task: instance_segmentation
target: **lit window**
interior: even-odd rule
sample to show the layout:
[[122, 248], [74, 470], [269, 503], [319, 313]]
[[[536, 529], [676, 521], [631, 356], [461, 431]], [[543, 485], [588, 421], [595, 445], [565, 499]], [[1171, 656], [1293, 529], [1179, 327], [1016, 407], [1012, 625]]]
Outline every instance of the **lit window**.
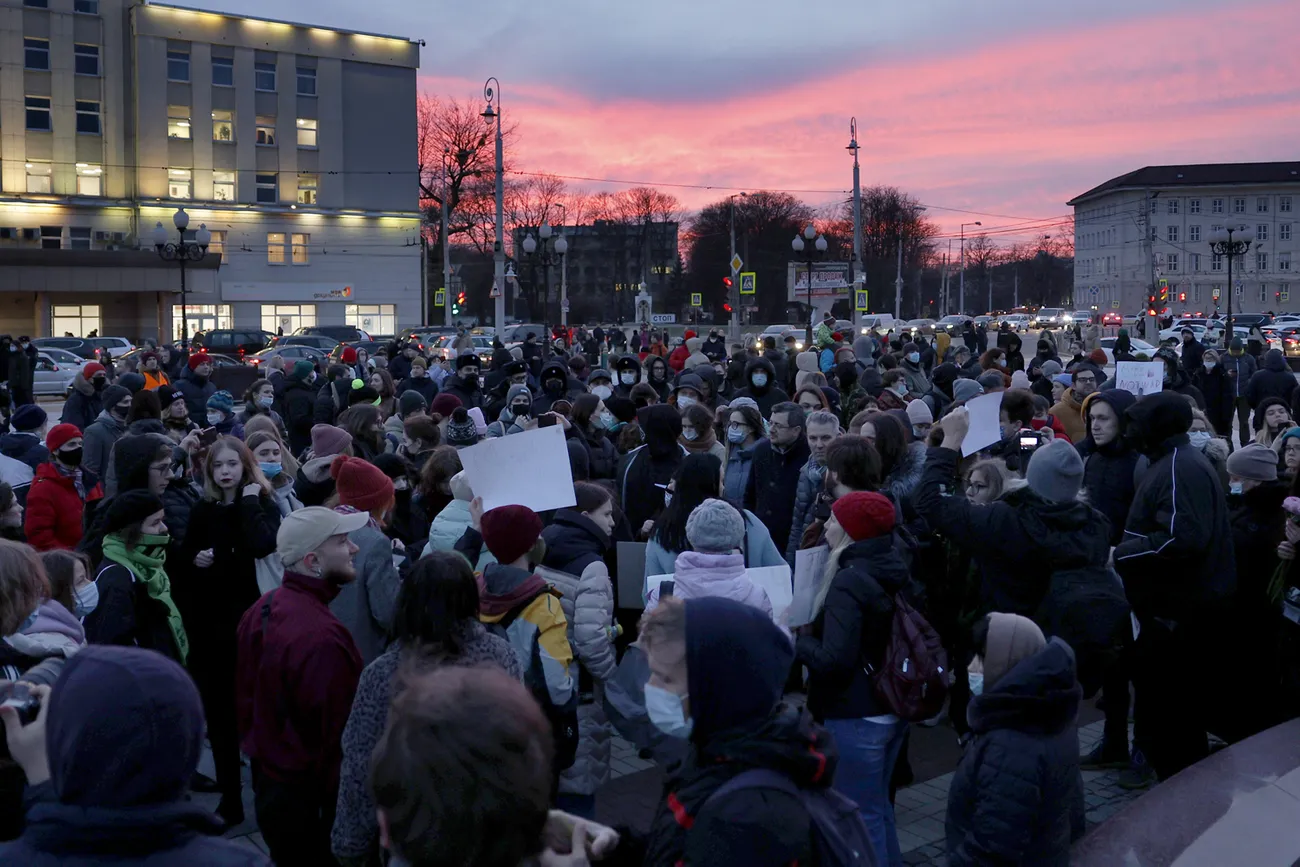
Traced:
[[188, 169], [169, 169], [169, 197], [173, 199], [192, 199], [192, 171]]
[[1268, 239], [1269, 224], [1258, 224], [1256, 228], [1256, 240], [1261, 241], [1267, 241]]
[[269, 174], [259, 174], [255, 174], [256, 190], [256, 202], [264, 204], [273, 204], [278, 201], [277, 186], [277, 175], [273, 173]]
[[29, 37], [24, 39], [24, 62], [25, 68], [33, 70], [49, 70], [49, 40]]
[[318, 120], [312, 119], [298, 118], [296, 122], [297, 126], [297, 143], [299, 147], [313, 148], [317, 147]]
[[100, 109], [100, 103], [95, 101], [75, 100], [76, 120], [76, 131], [83, 134], [100, 135], [102, 131]]
[[74, 12], [81, 14], [87, 14], [94, 15], [98, 14], [98, 0], [74, 0]]
[[1268, 213], [1269, 209], [1269, 201], [1267, 197], [1257, 197], [1256, 204], [1256, 213]]
[[27, 96], [25, 100], [26, 118], [26, 129], [34, 131], [50, 131], [52, 127], [51, 102], [50, 97]]
[[263, 62], [255, 63], [255, 89], [261, 91], [276, 91], [276, 67], [274, 63]]
[[1166, 268], [1170, 271], [1179, 271], [1179, 255], [1175, 253], [1166, 254]]
[[1212, 199], [1211, 212], [1215, 214], [1220, 214], [1224, 212], [1224, 200], [1221, 198]]
[[76, 174], [77, 194], [81, 196], [102, 196], [102, 167], [98, 165], [93, 165], [79, 162], [76, 166]]
[[1279, 240], [1286, 241], [1290, 241], [1292, 236], [1292, 228], [1290, 223], [1283, 223], [1279, 225]]
[[297, 94], [304, 96], [317, 96], [316, 81], [316, 74], [317, 72], [315, 68], [297, 67]]
[[291, 237], [292, 245], [292, 264], [297, 265], [305, 265], [309, 263], [309, 247], [310, 235], [302, 233], [293, 233]]
[[169, 81], [188, 82], [190, 78], [190, 55], [188, 51], [176, 50], [168, 50], [167, 55], [167, 73]]
[[98, 45], [77, 44], [74, 48], [74, 70], [76, 75], [96, 76], [100, 75], [100, 49]]
[[297, 200], [299, 204], [312, 205], [317, 204], [318, 186], [318, 176], [315, 174], [305, 174], [298, 175], [297, 181]]
[[1201, 227], [1198, 225], [1190, 225], [1188, 228], [1188, 242], [1199, 242], [1201, 238]]
[[229, 57], [212, 57], [212, 83], [217, 86], [233, 86], [233, 58]]
[[1292, 196], [1281, 196], [1279, 199], [1279, 211], [1281, 212], [1288, 213], [1292, 211]]
[[1167, 239], [1170, 243], [1174, 243], [1178, 242], [1179, 236], [1179, 227], [1176, 225], [1171, 225], [1167, 227]]
[[213, 199], [217, 201], [235, 201], [236, 183], [236, 173], [232, 171], [213, 171]]
[[62, 226], [40, 226], [41, 244], [41, 249], [61, 249], [62, 245]]
[[256, 119], [256, 144], [264, 146], [274, 146], [276, 143], [276, 118], [273, 116], [258, 116]]
[[1166, 201], [1167, 209], [1167, 214], [1172, 215], [1177, 215], [1179, 212], [1179, 200], [1171, 198]]
[[226, 261], [226, 231], [222, 230], [218, 231], [210, 231], [211, 237], [209, 248], [209, 254], [218, 256], [220, 262], [224, 264]]
[[80, 250], [89, 250], [91, 247], [91, 239], [92, 229], [89, 227], [69, 227], [69, 249]]
[[190, 139], [191, 135], [190, 110], [188, 106], [168, 105], [168, 120], [167, 129], [169, 138]]
[[1268, 254], [1265, 252], [1256, 252], [1256, 270], [1263, 272], [1268, 270]]
[[345, 305], [345, 324], [364, 330], [371, 334], [397, 334], [396, 321], [396, 305], [391, 304], [369, 305], [350, 305]]
[[47, 194], [52, 192], [52, 167], [50, 163], [30, 163], [26, 164], [26, 192], [31, 193], [42, 193]]
[[1201, 199], [1189, 199], [1189, 206], [1188, 210], [1189, 214], [1201, 214]]
[[234, 142], [234, 112], [227, 110], [214, 110], [211, 112], [212, 118], [212, 137], [214, 142]]
[[81, 336], [100, 329], [100, 305], [69, 305], [57, 304], [51, 306], [51, 334]]
[[281, 265], [285, 264], [285, 252], [284, 248], [286, 239], [285, 233], [267, 233], [267, 263], [273, 265]]
[[269, 332], [274, 333], [279, 330], [284, 334], [293, 334], [298, 328], [316, 326], [316, 305], [276, 305], [264, 304], [261, 308], [262, 329]]
[[1246, 198], [1233, 198], [1233, 213], [1246, 213]]

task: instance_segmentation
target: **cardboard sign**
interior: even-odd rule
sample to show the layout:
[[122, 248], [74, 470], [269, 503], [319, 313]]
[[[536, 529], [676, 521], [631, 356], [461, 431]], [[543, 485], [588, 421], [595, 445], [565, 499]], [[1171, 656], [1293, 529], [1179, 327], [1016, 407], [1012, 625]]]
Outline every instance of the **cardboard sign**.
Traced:
[[1116, 363], [1116, 388], [1127, 391], [1138, 397], [1158, 393], [1163, 390], [1164, 365], [1163, 361], [1141, 362], [1121, 362]]

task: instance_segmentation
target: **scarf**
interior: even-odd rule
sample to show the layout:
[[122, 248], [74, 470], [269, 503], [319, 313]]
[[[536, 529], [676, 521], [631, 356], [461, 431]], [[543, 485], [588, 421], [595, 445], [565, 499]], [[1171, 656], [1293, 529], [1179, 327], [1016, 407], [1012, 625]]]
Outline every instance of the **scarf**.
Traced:
[[150, 597], [163, 603], [168, 608], [168, 624], [177, 647], [181, 663], [185, 663], [188, 654], [189, 644], [181, 616], [171, 596], [169, 579], [163, 567], [166, 555], [166, 547], [170, 540], [170, 536], [142, 535], [136, 548], [128, 548], [118, 533], [110, 533], [104, 537], [102, 545], [104, 557], [129, 569], [137, 579], [143, 583]]
[[[361, 511], [350, 505], [340, 505], [333, 508], [335, 512], [343, 514], [356, 514]], [[368, 526], [383, 533], [383, 526], [371, 515], [368, 520]]]
[[74, 487], [79, 498], [84, 501], [86, 498], [86, 491], [83, 478], [83, 473], [81, 467], [67, 467], [57, 461], [53, 461], [52, 463], [60, 475], [72, 479], [74, 483]]

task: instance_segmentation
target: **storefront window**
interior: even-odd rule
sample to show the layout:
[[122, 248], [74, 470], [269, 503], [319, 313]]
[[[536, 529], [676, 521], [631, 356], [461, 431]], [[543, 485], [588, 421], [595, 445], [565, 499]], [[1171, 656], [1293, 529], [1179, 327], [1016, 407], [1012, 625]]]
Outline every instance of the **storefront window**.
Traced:
[[[188, 327], [191, 335], [200, 331], [209, 331], [215, 329], [229, 329], [233, 327], [232, 310], [231, 305], [186, 305], [185, 310]], [[174, 304], [171, 309], [172, 323], [172, 339], [180, 339], [182, 335], [182, 307]]]
[[393, 335], [397, 333], [396, 326], [395, 305], [346, 305], [345, 312], [345, 318], [346, 324], [359, 328], [372, 335]]
[[69, 305], [55, 304], [51, 310], [51, 336], [63, 336], [84, 337], [100, 329], [100, 305]]
[[311, 304], [301, 305], [263, 304], [261, 308], [262, 329], [269, 332], [290, 335], [298, 328], [316, 325], [316, 306]]

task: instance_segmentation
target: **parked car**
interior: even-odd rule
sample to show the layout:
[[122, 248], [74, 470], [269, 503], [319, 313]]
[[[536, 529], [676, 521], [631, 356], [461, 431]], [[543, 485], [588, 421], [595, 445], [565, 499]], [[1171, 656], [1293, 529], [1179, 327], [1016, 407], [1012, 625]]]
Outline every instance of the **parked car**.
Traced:
[[268, 348], [244, 357], [244, 362], [249, 365], [260, 368], [266, 365], [272, 357], [280, 356], [285, 359], [286, 370], [290, 369], [298, 360], [305, 359], [312, 361], [318, 371], [323, 371], [328, 363], [328, 357], [325, 351], [311, 346], [291, 345]]
[[[453, 347], [457, 339], [457, 335], [445, 335], [436, 340], [429, 351], [433, 357], [451, 360], [457, 353]], [[470, 335], [476, 353], [483, 355], [491, 355], [493, 338], [486, 336]]]
[[38, 349], [53, 348], [65, 349], [83, 358], [91, 360], [101, 360], [106, 349], [114, 360], [136, 348], [128, 339], [120, 337], [105, 337], [83, 338], [52, 337], [48, 338], [36, 338], [33, 342]]
[[329, 352], [331, 361], [336, 361], [341, 359], [342, 353], [346, 347], [352, 347], [359, 350], [365, 350], [369, 356], [373, 356], [380, 350], [386, 350], [391, 341], [367, 340], [352, 342], [344, 342], [337, 345]]
[[258, 329], [215, 329], [210, 331], [196, 333], [193, 337], [193, 343], [196, 351], [200, 350], [210, 353], [216, 352], [236, 356], [242, 356], [256, 353], [269, 346], [274, 337], [271, 333]]
[[414, 342], [419, 350], [423, 350], [434, 343], [438, 337], [457, 333], [457, 328], [453, 326], [424, 326], [420, 327], [403, 329], [397, 336], [398, 343]]
[[501, 336], [502, 343], [508, 348], [523, 343], [529, 333], [533, 333], [539, 341], [546, 339], [549, 333], [545, 325], [538, 323], [522, 323], [506, 326]]
[[331, 351], [341, 342], [333, 337], [322, 335], [296, 335], [278, 337], [274, 342], [273, 347], [296, 346], [309, 346], [327, 352]]
[[[1140, 338], [1130, 337], [1133, 355], [1146, 355], [1148, 360], [1153, 360], [1157, 347]], [[1115, 342], [1118, 338], [1109, 336], [1101, 338], [1100, 343], [1102, 349], [1106, 355], [1108, 366], [1113, 366], [1115, 362], [1113, 351]]]
[[369, 333], [359, 328], [348, 325], [328, 325], [326, 326], [303, 326], [295, 330], [292, 336], [315, 335], [335, 338], [336, 342], [348, 342], [367, 341], [372, 339]]
[[972, 317], [961, 314], [955, 314], [946, 316], [939, 320], [935, 327], [936, 330], [942, 329], [950, 334], [956, 334], [961, 332], [964, 328], [966, 323], [972, 321]]
[[861, 333], [865, 335], [873, 331], [882, 336], [899, 326], [899, 321], [891, 314], [870, 314], [862, 317], [861, 324]]
[[1195, 338], [1203, 343], [1207, 340], [1206, 333], [1206, 329], [1204, 325], [1175, 322], [1173, 327], [1160, 331], [1159, 338], [1162, 343], [1168, 340], [1181, 342], [1182, 338], [1181, 336], [1184, 329], [1191, 329]]
[[1273, 316], [1263, 313], [1233, 313], [1233, 320], [1234, 326], [1241, 326], [1248, 329], [1255, 326], [1263, 326], [1273, 323]]
[[92, 359], [84, 358], [67, 350], [52, 347], [39, 350], [42, 354], [48, 355], [53, 361], [61, 367], [73, 367], [76, 372], [82, 371], [86, 365], [92, 363]]
[[[69, 393], [73, 379], [80, 370], [81, 363], [58, 363], [49, 353], [38, 351], [36, 367], [33, 376], [33, 391], [35, 395], [48, 395], [65, 396]], [[80, 362], [79, 357], [72, 356]]]

